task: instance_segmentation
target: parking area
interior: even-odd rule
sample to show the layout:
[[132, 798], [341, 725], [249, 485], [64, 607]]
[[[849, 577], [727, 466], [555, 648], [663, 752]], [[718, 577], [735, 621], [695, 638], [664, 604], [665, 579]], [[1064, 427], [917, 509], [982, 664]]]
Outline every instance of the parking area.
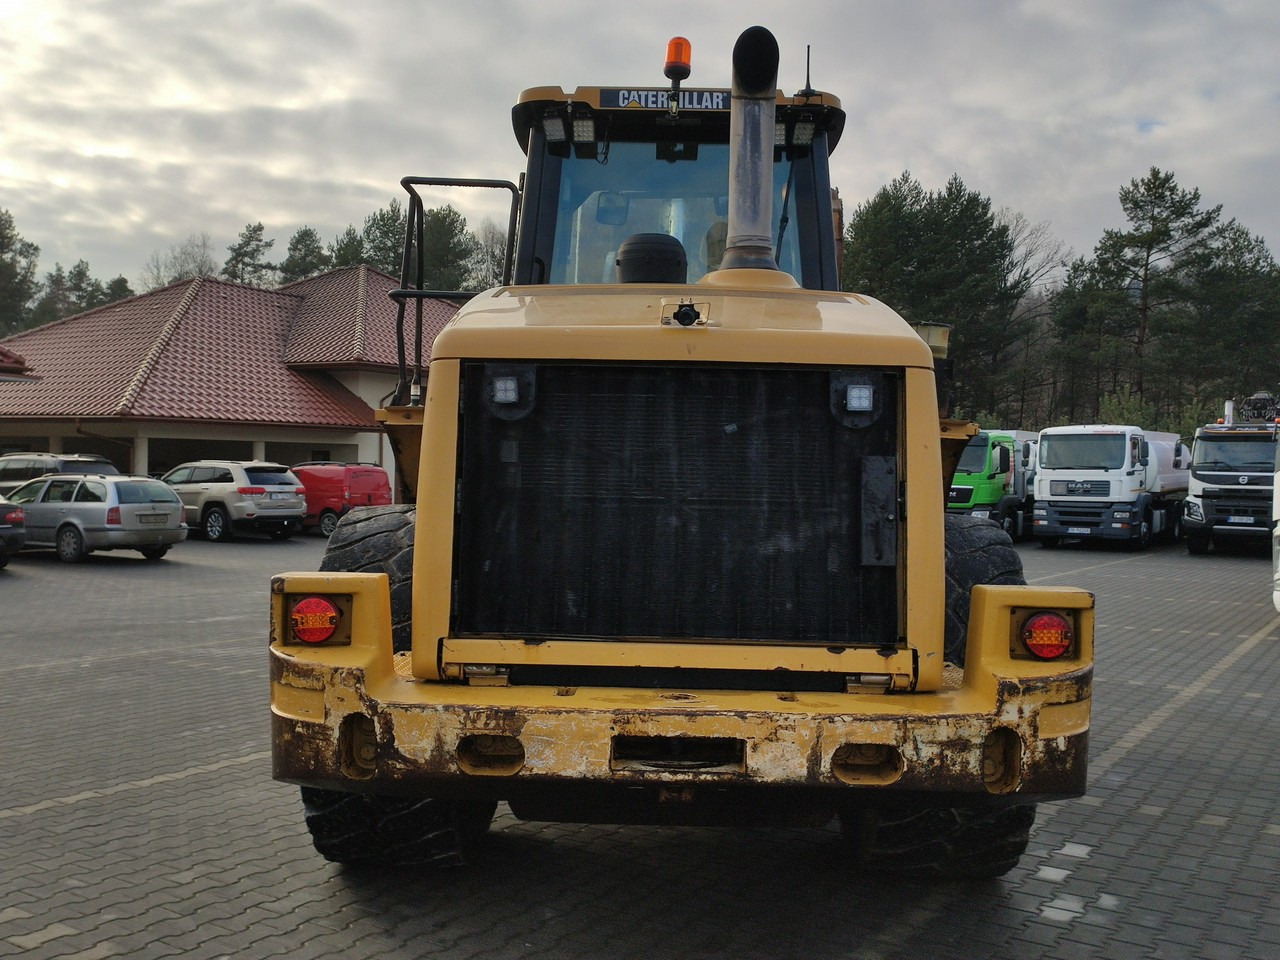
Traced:
[[309, 846], [296, 789], [270, 780], [266, 633], [268, 577], [278, 571], [316, 569], [325, 543], [319, 536], [186, 542], [153, 564], [132, 553], [93, 555], [80, 565], [59, 564], [52, 553], [21, 555], [0, 573], [0, 716], [7, 742], [0, 820], [0, 958], [104, 957], [829, 958], [1239, 958], [1280, 956], [1280, 897], [1273, 872], [1280, 852], [1280, 622], [1270, 604], [1270, 560], [1262, 554], [1190, 556], [1179, 546], [1133, 554], [1071, 545], [1056, 550], [1020, 545], [1029, 582], [1079, 585], [1098, 593], [1097, 664], [1089, 797], [1042, 806], [1029, 854], [1010, 876], [990, 883], [926, 885], [862, 877], [843, 859], [836, 830], [663, 829], [521, 823], [503, 811], [471, 867], [445, 872], [363, 873], [325, 863]]

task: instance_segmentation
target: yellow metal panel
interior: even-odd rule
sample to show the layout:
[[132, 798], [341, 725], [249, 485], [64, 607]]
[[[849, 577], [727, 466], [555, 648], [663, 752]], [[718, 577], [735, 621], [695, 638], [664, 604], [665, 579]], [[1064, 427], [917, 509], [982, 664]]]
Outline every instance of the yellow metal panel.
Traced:
[[905, 439], [902, 450], [901, 476], [908, 478], [905, 533], [906, 557], [901, 569], [906, 585], [906, 618], [908, 642], [919, 650], [917, 690], [937, 690], [942, 686], [945, 607], [944, 539], [940, 453], [934, 377], [930, 369], [907, 369], [905, 383]]
[[419, 471], [420, 489], [414, 557], [413, 604], [413, 673], [423, 679], [439, 678], [436, 640], [448, 633], [451, 597], [456, 471], [458, 435], [458, 413], [461, 367], [457, 360], [432, 360], [426, 398], [425, 434]]
[[375, 418], [382, 422], [395, 454], [396, 488], [396, 503], [414, 503], [416, 498], [423, 416], [423, 409], [419, 407], [395, 407], [375, 410]]
[[[1007, 678], [1029, 681], [1053, 678], [1072, 668], [1092, 667], [1093, 653], [1094, 595], [1078, 588], [1004, 585], [980, 585], [973, 588], [965, 669], [965, 685], [979, 689], [983, 696], [994, 697], [999, 680]], [[1074, 655], [1055, 661], [1040, 661], [1032, 659], [1011, 659], [1010, 654], [1010, 638], [1015, 608], [1057, 610], [1077, 620], [1077, 648]], [[1054, 693], [1046, 698], [1047, 702], [1078, 701], [1090, 697], [1090, 688]]]
[[285, 683], [273, 682], [271, 686], [271, 706], [273, 711], [281, 715], [303, 720], [320, 721], [324, 719], [325, 695], [322, 689], [304, 689]]
[[[594, 285], [587, 287], [505, 287], [472, 299], [433, 342], [433, 359], [458, 358], [739, 362], [761, 362], [820, 365], [845, 364], [933, 368], [933, 355], [917, 334], [892, 310], [869, 298], [803, 290], [731, 289], [712, 286], [660, 287]], [[664, 326], [661, 322], [663, 303], [672, 299], [709, 302], [705, 324], [692, 327]]]
[[1090, 727], [1091, 699], [1086, 699], [1077, 702], [1061, 704], [1048, 704], [1041, 708], [1039, 724], [1039, 735], [1041, 739], [1051, 739], [1084, 733]]

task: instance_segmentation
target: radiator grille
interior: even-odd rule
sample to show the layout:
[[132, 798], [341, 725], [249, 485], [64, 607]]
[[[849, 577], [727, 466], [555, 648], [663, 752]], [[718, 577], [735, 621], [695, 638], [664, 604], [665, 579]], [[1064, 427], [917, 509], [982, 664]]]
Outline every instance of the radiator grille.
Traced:
[[[503, 365], [474, 362], [464, 366], [456, 537], [453, 629], [457, 635], [548, 637], [759, 640], [831, 644], [894, 644], [898, 635], [897, 445], [900, 378], [877, 370], [678, 365]], [[847, 382], [873, 386], [875, 410], [850, 414], [842, 406]], [[501, 376], [518, 384], [519, 401], [504, 405], [493, 401], [494, 379]]]

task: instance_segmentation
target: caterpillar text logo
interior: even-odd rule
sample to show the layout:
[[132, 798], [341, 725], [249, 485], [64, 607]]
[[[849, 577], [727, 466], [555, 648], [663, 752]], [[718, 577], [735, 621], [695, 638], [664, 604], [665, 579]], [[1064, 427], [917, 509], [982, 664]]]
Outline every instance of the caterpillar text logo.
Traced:
[[[620, 90], [601, 90], [601, 107], [609, 108], [668, 109], [672, 91], [664, 89], [618, 89]], [[682, 90], [678, 92], [677, 107], [683, 110], [728, 110], [730, 97], [727, 90]]]

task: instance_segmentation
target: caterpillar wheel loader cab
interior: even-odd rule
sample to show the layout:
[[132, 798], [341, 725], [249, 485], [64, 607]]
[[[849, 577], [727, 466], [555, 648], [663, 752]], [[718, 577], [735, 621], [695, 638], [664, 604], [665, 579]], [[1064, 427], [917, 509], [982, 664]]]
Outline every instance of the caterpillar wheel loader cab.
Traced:
[[[1082, 590], [1025, 586], [1018, 557], [999, 527], [970, 518], [943, 518], [947, 469], [975, 428], [940, 421], [934, 350], [888, 306], [837, 289], [838, 220], [826, 164], [845, 123], [837, 99], [820, 91], [778, 92], [776, 41], [758, 26], [737, 41], [731, 89], [685, 89], [687, 42], [672, 41], [666, 86], [526, 90], [512, 115], [528, 161], [521, 184], [407, 178], [410, 214], [401, 302], [403, 374], [394, 402], [379, 413], [398, 451], [401, 504], [352, 511], [333, 533], [320, 571], [277, 574], [271, 585], [271, 700], [274, 776], [302, 787], [305, 817], [318, 852], [335, 862], [416, 863], [460, 860], [503, 801], [520, 819], [612, 823], [842, 823], [851, 863], [924, 876], [1000, 876], [1024, 852], [1037, 801], [1081, 795], [1085, 786], [1092, 669], [1093, 597]], [[513, 197], [507, 281], [471, 297], [429, 346], [422, 341], [423, 302], [457, 293], [423, 289], [421, 186], [444, 183], [507, 189]]]

